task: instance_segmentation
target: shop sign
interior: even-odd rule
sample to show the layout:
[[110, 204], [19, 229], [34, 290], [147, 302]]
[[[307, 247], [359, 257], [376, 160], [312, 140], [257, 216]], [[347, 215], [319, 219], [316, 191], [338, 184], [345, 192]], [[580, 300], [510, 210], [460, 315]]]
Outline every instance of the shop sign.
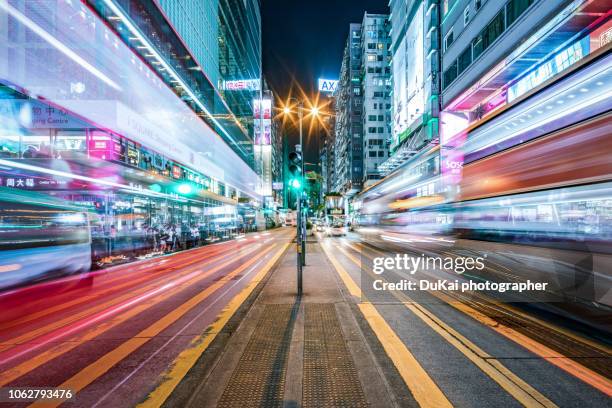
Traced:
[[224, 82], [224, 89], [232, 91], [241, 91], [243, 90], [256, 91], [260, 90], [260, 83], [259, 79], [246, 79], [244, 80], [229, 80]]
[[320, 92], [330, 93], [334, 93], [336, 91], [339, 80], [335, 80], [319, 78], [318, 81], [318, 87]]
[[45, 179], [30, 177], [25, 176], [23, 177], [12, 177], [0, 178], [0, 185], [9, 188], [27, 189], [46, 188], [62, 186], [68, 183], [64, 180]]
[[177, 179], [180, 179], [182, 175], [182, 172], [180, 167], [175, 165], [173, 166], [172, 167], [172, 176]]
[[140, 152], [136, 149], [128, 146], [127, 151], [127, 156], [128, 164], [135, 166], [138, 166], [140, 157]]

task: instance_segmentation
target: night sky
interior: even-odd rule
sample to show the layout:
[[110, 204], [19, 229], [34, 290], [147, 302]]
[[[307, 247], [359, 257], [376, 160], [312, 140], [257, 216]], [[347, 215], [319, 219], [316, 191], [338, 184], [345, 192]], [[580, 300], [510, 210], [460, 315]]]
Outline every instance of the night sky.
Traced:
[[[315, 95], [318, 77], [338, 79], [343, 49], [348, 33], [349, 23], [361, 23], [365, 11], [372, 13], [389, 13], [387, 0], [262, 0], [263, 70], [266, 78], [274, 93], [284, 100], [291, 91], [294, 96], [298, 93], [296, 84], [310, 96]], [[318, 138], [314, 134], [305, 141], [306, 161], [317, 162]], [[297, 143], [297, 131], [286, 126], [285, 133], [290, 135], [292, 143]]]

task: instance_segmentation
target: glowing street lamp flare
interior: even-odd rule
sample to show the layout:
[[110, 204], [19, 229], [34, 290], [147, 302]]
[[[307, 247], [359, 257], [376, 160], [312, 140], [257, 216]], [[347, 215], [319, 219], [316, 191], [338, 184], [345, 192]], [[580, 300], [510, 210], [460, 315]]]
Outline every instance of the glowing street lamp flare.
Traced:
[[314, 116], [318, 116], [319, 112], [319, 108], [315, 106], [311, 110], [312, 115]]
[[291, 109], [288, 107], [284, 107], [283, 111], [285, 115], [286, 114], [290, 114], [291, 113]]

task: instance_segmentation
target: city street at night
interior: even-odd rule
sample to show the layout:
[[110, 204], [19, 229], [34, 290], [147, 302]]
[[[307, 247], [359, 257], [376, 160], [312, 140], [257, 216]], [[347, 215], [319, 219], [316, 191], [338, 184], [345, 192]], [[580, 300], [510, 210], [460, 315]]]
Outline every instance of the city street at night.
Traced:
[[[238, 240], [213, 245], [151, 260], [142, 261], [80, 276], [60, 279], [10, 291], [0, 297], [2, 306], [0, 380], [2, 386], [28, 387], [41, 384], [74, 390], [76, 394], [87, 387], [87, 392], [80, 393], [78, 403], [83, 406], [106, 406], [135, 405], [147, 395], [148, 387], [164, 375], [173, 362], [210, 344], [224, 325], [284, 252], [292, 236], [292, 231], [281, 230], [270, 233], [252, 234]], [[171, 370], [170, 375], [181, 376]]]
[[609, 407], [612, 403], [612, 6], [607, 0], [310, 0], [0, 0], [0, 408], [42, 407], [355, 408]]

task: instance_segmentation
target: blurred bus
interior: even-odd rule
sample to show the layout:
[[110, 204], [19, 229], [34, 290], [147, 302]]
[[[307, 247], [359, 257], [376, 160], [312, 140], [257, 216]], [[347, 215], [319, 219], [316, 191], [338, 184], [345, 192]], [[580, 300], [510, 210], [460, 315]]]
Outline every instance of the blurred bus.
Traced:
[[[489, 267], [477, 273], [480, 279], [503, 281], [509, 279], [521, 281], [529, 280], [549, 283], [546, 298], [554, 302], [538, 302], [538, 307], [568, 316], [594, 327], [610, 332], [609, 313], [612, 307], [612, 185], [612, 114], [608, 112], [482, 157], [474, 155], [469, 140], [462, 147], [465, 158], [457, 181], [446, 182], [438, 146], [422, 151], [391, 176], [358, 196], [360, 233], [367, 242], [386, 248], [397, 246], [423, 253], [427, 251], [461, 256], [468, 253], [489, 256]], [[526, 296], [523, 300], [530, 302], [534, 299]], [[608, 315], [608, 323], [602, 323]]]
[[22, 191], [0, 187], [0, 290], [63, 275], [87, 272], [91, 267], [91, 237], [88, 214], [85, 210], [54, 198], [37, 193]]

